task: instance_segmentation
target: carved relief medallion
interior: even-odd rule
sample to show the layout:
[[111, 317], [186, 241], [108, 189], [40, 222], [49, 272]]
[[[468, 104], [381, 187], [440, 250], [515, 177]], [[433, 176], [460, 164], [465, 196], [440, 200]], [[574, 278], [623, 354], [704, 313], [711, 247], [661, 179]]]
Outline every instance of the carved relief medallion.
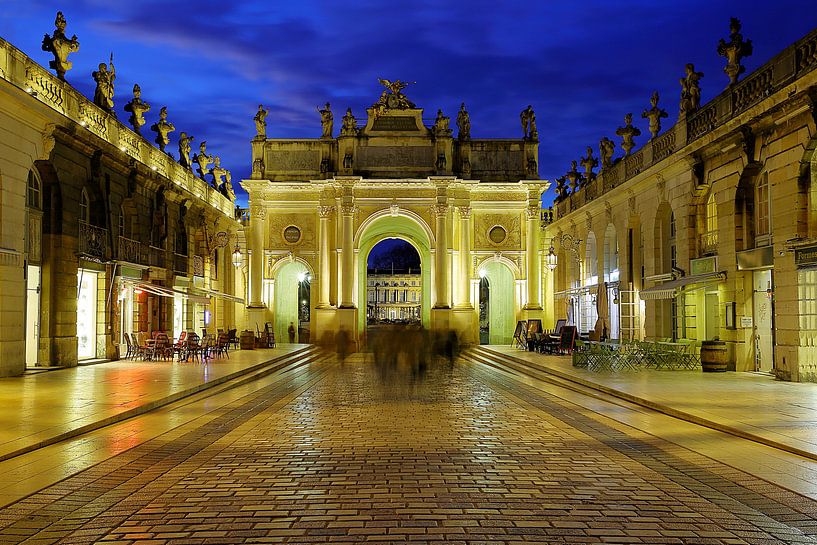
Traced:
[[295, 244], [299, 242], [301, 238], [301, 231], [297, 226], [293, 225], [288, 225], [283, 231], [283, 237], [286, 242], [290, 244]]

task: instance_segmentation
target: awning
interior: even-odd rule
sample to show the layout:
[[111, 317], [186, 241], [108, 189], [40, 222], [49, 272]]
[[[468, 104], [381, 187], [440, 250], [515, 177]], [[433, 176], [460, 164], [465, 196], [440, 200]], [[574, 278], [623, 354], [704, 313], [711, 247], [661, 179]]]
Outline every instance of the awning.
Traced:
[[583, 286], [575, 288], [565, 290], [554, 293], [554, 299], [566, 299], [570, 297], [580, 296], [581, 295], [591, 293], [591, 290], [594, 291], [597, 289], [598, 284], [593, 284], [591, 285]]
[[235, 303], [244, 304], [244, 299], [233, 295], [228, 294], [218, 291], [200, 287], [196, 287], [194, 288], [190, 288], [191, 292], [198, 292], [199, 295], [206, 297], [214, 297], [223, 299]]
[[707, 273], [703, 274], [686, 276], [671, 280], [640, 291], [640, 298], [643, 300], [650, 300], [671, 299], [677, 297], [679, 293], [689, 286], [694, 286], [695, 290], [710, 285], [719, 283], [726, 278], [726, 271]]
[[134, 281], [124, 278], [125, 284], [129, 285], [136, 289], [159, 296], [172, 298], [178, 296], [200, 303], [209, 303], [209, 299], [206, 297], [197, 296], [184, 291], [141, 281]]

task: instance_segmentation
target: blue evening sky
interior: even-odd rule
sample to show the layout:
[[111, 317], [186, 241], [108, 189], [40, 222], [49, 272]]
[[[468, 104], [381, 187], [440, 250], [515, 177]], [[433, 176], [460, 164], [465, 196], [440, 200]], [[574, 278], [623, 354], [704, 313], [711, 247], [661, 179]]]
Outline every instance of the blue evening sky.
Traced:
[[160, 107], [165, 105], [178, 132], [172, 133], [170, 150], [175, 152], [178, 134], [183, 130], [208, 143], [208, 151], [222, 157], [222, 164], [231, 170], [241, 203], [247, 198], [235, 182], [249, 175], [253, 116], [260, 102], [269, 108], [267, 135], [271, 137], [319, 137], [320, 123], [315, 107], [330, 101], [336, 118], [336, 130], [347, 105], [360, 117], [382, 92], [377, 77], [418, 82], [405, 92], [431, 118], [439, 107], [453, 119], [463, 100], [471, 114], [473, 138], [520, 137], [519, 112], [530, 103], [535, 108], [540, 136], [540, 177], [551, 180], [563, 174], [590, 144], [596, 149], [601, 136], [613, 137], [628, 111], [646, 136], [648, 123], [639, 116], [655, 89], [670, 117], [664, 120], [665, 128], [672, 125], [678, 113], [679, 80], [688, 61], [706, 74], [701, 83], [704, 103], [724, 89], [728, 80], [716, 50], [718, 39], [728, 37], [729, 16], [741, 18], [744, 37], [753, 41], [755, 53], [744, 62], [750, 71], [817, 26], [817, 11], [812, 0], [735, 0], [527, 1], [513, 0], [431, 1], [201, 0], [197, 2], [81, 0], [0, 0], [0, 35], [46, 67], [50, 56], [40, 49], [43, 33], [52, 33], [56, 10], [62, 10], [68, 21], [67, 34], [77, 34], [82, 48], [69, 58], [75, 64], [66, 79], [87, 96], [93, 96], [91, 72], [113, 52], [117, 71], [115, 103], [119, 119], [128, 119], [121, 107], [129, 100], [134, 81], [141, 85], [143, 99], [152, 104], [147, 127], [157, 120]]

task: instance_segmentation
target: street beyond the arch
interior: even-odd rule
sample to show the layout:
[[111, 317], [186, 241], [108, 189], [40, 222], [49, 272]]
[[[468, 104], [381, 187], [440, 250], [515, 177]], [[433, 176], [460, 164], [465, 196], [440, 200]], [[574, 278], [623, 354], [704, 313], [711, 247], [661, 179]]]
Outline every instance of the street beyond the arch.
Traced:
[[[4, 543], [469, 543], [722, 543], [817, 543], [816, 502], [685, 448], [683, 442], [716, 434], [679, 421], [663, 428], [679, 445], [588, 410], [588, 403], [607, 403], [481, 363], [468, 354], [454, 361], [434, 356], [420, 373], [407, 353], [391, 351], [392, 358], [375, 359], [371, 353], [354, 354], [345, 359], [327, 355], [218, 394], [170, 408], [124, 430], [101, 431], [137, 445], [0, 510], [0, 540]], [[737, 437], [717, 436], [724, 452], [736, 448]], [[169, 431], [148, 440], [147, 426]], [[759, 445], [743, 445], [746, 458], [757, 454]], [[619, 401], [608, 413], [627, 412]], [[641, 419], [669, 417], [640, 415]]]

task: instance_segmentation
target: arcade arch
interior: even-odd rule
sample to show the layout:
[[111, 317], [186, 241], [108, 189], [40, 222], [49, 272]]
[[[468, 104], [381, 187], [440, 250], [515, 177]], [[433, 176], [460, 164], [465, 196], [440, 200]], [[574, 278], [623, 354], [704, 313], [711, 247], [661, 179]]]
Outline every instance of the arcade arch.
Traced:
[[482, 263], [477, 270], [480, 278], [479, 300], [481, 340], [484, 338], [483, 332], [487, 325], [487, 343], [492, 344], [512, 344], [516, 317], [515, 277], [514, 270], [501, 258], [490, 258]]
[[309, 311], [312, 307], [311, 280], [313, 276], [313, 271], [307, 262], [301, 259], [292, 259], [276, 263], [271, 272], [274, 279], [274, 329], [276, 342], [288, 342], [289, 338], [288, 330], [291, 323], [295, 328], [295, 342], [309, 342], [309, 338], [311, 318]]
[[420, 256], [422, 289], [421, 294], [421, 322], [424, 327], [430, 328], [430, 313], [431, 305], [433, 258], [431, 250], [433, 243], [433, 236], [430, 228], [420, 217], [409, 211], [402, 210], [394, 216], [389, 209], [375, 214], [362, 223], [355, 237], [357, 284], [358, 330], [364, 332], [366, 325], [367, 266], [369, 255], [376, 244], [387, 239], [400, 239], [411, 245]]

